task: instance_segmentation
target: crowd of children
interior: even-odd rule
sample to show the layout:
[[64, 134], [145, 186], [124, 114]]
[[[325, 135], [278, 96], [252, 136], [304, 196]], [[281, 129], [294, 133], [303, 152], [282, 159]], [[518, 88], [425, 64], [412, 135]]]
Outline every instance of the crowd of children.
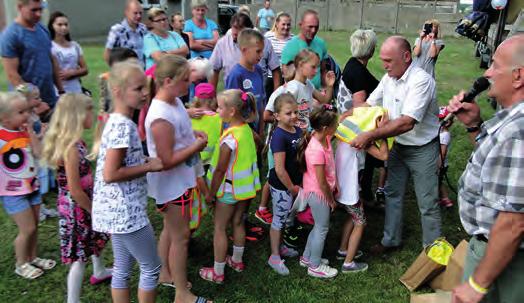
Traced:
[[[262, 53], [264, 39], [257, 31], [246, 29], [240, 33], [238, 41], [242, 56], [225, 81], [225, 90], [217, 95], [214, 87], [206, 82], [195, 85], [193, 101], [187, 107], [181, 100], [196, 81], [192, 75], [192, 67], [186, 59], [173, 55], [162, 56], [150, 73], [152, 80], [148, 79], [139, 63], [123, 50], [115, 49], [111, 58], [111, 71], [101, 77], [103, 91], [98, 130], [91, 154], [82, 138], [84, 130], [93, 127], [94, 107], [90, 98], [81, 94], [61, 95], [43, 140], [34, 130], [36, 119], [30, 119], [39, 107], [21, 93], [0, 93], [0, 155], [8, 160], [0, 170], [0, 194], [5, 209], [20, 229], [15, 241], [16, 274], [33, 280], [55, 266], [55, 261], [37, 257], [37, 235], [39, 207], [42, 201], [36, 171], [37, 161], [56, 170], [59, 192], [58, 199], [61, 262], [70, 266], [67, 282], [68, 302], [78, 302], [86, 263], [91, 258], [94, 270], [90, 280], [93, 285], [111, 279], [112, 298], [116, 302], [129, 302], [129, 281], [135, 261], [139, 266], [138, 298], [140, 302], [154, 302], [158, 282], [176, 287], [176, 302], [208, 302], [203, 298], [193, 294], [187, 278], [188, 248], [192, 230], [199, 225], [205, 202], [214, 208], [213, 265], [199, 269], [200, 278], [220, 284], [225, 282], [225, 265], [240, 273], [246, 269], [243, 257], [245, 250], [247, 208], [262, 188], [260, 175], [264, 128], [264, 122], [274, 124], [267, 141], [268, 169], [265, 200], [257, 210], [267, 218], [267, 200], [271, 195], [272, 211], [267, 265], [280, 275], [290, 275], [283, 259], [296, 257], [311, 277], [333, 278], [339, 272], [322, 257], [332, 211], [338, 206], [349, 214], [343, 227], [338, 256], [343, 259], [342, 273], [365, 271], [369, 265], [354, 261], [363, 254], [358, 249], [366, 221], [363, 204], [359, 198], [359, 153], [366, 152], [381, 160], [387, 160], [388, 141], [376, 142], [363, 152], [351, 147], [351, 131], [359, 127], [348, 114], [340, 118], [331, 103], [335, 75], [329, 71], [325, 77], [326, 91], [315, 90], [311, 82], [320, 63], [317, 53], [305, 49], [295, 57], [293, 75], [287, 75], [288, 82], [274, 92], [265, 106], [262, 72], [257, 65]], [[283, 230], [294, 224], [295, 215], [302, 210], [310, 211], [312, 224], [303, 253], [282, 242]], [[147, 211], [148, 196], [154, 199], [158, 212], [163, 216], [163, 226], [158, 244]], [[99, 255], [111, 237], [114, 260], [112, 269], [106, 269]], [[369, 108], [376, 113], [371, 120], [372, 127], [379, 127], [387, 121], [387, 113], [380, 108]], [[232, 226], [232, 254], [228, 254], [228, 225]], [[90, 165], [91, 156], [97, 159], [94, 177]], [[443, 155], [450, 139], [443, 135]], [[442, 201], [449, 205], [449, 199], [443, 192]], [[147, 110], [137, 114], [147, 102]]]

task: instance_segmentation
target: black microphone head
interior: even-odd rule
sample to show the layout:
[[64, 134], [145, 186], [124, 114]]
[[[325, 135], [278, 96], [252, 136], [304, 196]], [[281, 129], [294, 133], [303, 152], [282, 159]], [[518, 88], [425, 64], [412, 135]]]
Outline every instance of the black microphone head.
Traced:
[[472, 89], [479, 93], [487, 89], [490, 85], [490, 83], [488, 79], [484, 77], [481, 77], [477, 78], [473, 85]]

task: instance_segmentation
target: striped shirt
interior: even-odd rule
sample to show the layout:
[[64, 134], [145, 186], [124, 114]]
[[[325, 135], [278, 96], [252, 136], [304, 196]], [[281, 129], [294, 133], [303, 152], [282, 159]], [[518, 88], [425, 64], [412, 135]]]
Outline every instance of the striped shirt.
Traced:
[[265, 33], [265, 37], [270, 41], [277, 56], [279, 62], [281, 61], [281, 57], [282, 51], [286, 43], [293, 38], [294, 35], [291, 32], [288, 37], [283, 40], [281, 40], [276, 37], [276, 33], [272, 31], [269, 31]]
[[[500, 211], [524, 213], [524, 102], [522, 101], [509, 108], [504, 109], [496, 113], [494, 117], [483, 124], [480, 132], [476, 139], [477, 145], [469, 160], [465, 170], [459, 181], [459, 212], [462, 223], [467, 233], [471, 235], [483, 235], [489, 238], [490, 231]], [[524, 241], [519, 247], [524, 248]]]

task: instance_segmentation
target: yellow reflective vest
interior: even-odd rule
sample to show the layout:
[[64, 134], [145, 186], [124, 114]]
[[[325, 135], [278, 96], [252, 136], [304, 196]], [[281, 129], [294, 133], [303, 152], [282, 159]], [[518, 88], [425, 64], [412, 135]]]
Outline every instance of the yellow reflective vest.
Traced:
[[233, 197], [238, 201], [254, 198], [257, 192], [261, 187], [257, 162], [256, 148], [253, 136], [252, 131], [248, 124], [244, 124], [239, 126], [231, 127], [225, 130], [219, 141], [215, 147], [211, 160], [211, 164], [207, 176], [209, 183], [212, 181], [213, 175], [218, 163], [220, 151], [220, 142], [229, 135], [232, 135], [236, 143], [236, 147], [234, 160], [232, 168], [232, 176], [225, 176], [217, 192], [217, 197], [222, 197], [224, 194], [224, 188], [226, 182], [231, 184]]
[[213, 112], [206, 112], [203, 116], [197, 119], [191, 119], [192, 126], [193, 130], [202, 131], [206, 133], [208, 137], [208, 143], [204, 150], [199, 153], [203, 162], [205, 164], [209, 162], [213, 154], [214, 149], [216, 145], [219, 141], [222, 130], [222, 121], [220, 117], [217, 113]]
[[[359, 107], [353, 108], [353, 114], [347, 117], [343, 120], [339, 122], [335, 135], [338, 139], [344, 142], [349, 143], [359, 135], [360, 133], [376, 129], [376, 120], [388, 111], [382, 107], [376, 106], [373, 107]], [[388, 144], [388, 148], [391, 149], [394, 141], [394, 137], [392, 137], [387, 139]]]

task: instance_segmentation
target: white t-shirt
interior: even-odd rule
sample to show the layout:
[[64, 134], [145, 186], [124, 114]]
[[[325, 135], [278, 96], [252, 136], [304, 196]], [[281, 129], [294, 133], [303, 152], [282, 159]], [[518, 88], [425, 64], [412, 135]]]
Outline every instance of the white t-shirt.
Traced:
[[[52, 41], [52, 45], [51, 52], [56, 59], [58, 63], [60, 70], [66, 70], [77, 69], [79, 65], [79, 59], [83, 54], [81, 47], [76, 42], [72, 41], [71, 42], [69, 47], [64, 47]], [[65, 92], [70, 93], [82, 93], [81, 84], [79, 78], [75, 78], [68, 80], [62, 80], [62, 84]]]
[[335, 164], [337, 181], [339, 186], [339, 196], [336, 198], [338, 202], [347, 205], [355, 205], [359, 200], [359, 186], [358, 181], [359, 161], [358, 157], [359, 151], [348, 144], [339, 140], [337, 143], [337, 147], [335, 155]]
[[439, 111], [436, 96], [435, 80], [430, 75], [420, 68], [411, 64], [400, 79], [396, 79], [391, 77], [386, 73], [381, 80], [378, 86], [367, 99], [367, 103], [372, 106], [383, 106], [388, 110], [390, 119], [393, 120], [405, 115], [415, 119], [416, 123], [413, 129], [395, 137], [396, 142], [404, 145], [419, 146], [426, 144], [437, 137], [439, 125], [438, 116]]
[[[174, 152], [186, 148], [196, 141], [191, 124], [190, 118], [183, 104], [180, 99], [176, 98], [176, 104], [172, 105], [163, 101], [157, 99], [153, 99], [149, 108], [145, 121], [146, 135], [148, 152], [151, 157], [157, 157], [156, 145], [153, 139], [151, 129], [151, 125], [155, 120], [160, 119], [166, 120], [172, 125], [174, 132], [174, 139], [175, 143], [173, 147]], [[177, 198], [183, 195], [187, 190], [196, 186], [196, 172], [195, 168], [199, 161], [199, 154], [198, 152], [182, 163], [170, 169], [159, 172], [153, 172], [147, 174], [149, 196], [155, 199], [157, 204], [164, 204]]]
[[448, 157], [450, 150], [451, 140], [451, 136], [449, 132], [450, 131], [441, 130], [439, 137], [440, 143], [442, 145], [447, 145], [447, 151], [446, 156], [443, 163], [444, 165], [444, 167], [448, 167]]
[[[237, 148], [237, 144], [232, 134], [230, 134], [221, 140], [220, 146], [225, 143], [231, 150], [231, 154], [229, 162], [227, 171], [225, 177], [225, 179], [230, 180], [234, 180], [232, 179], [233, 173], [232, 175], [233, 165], [235, 160], [235, 156]], [[224, 192], [232, 193], [232, 186], [229, 182], [225, 182]]]
[[297, 102], [298, 108], [298, 121], [296, 126], [302, 129], [309, 129], [309, 116], [312, 110], [315, 105], [313, 94], [315, 88], [312, 82], [308, 79], [305, 84], [297, 80], [293, 80], [281, 86], [273, 92], [269, 99], [265, 109], [269, 111], [274, 112], [274, 107], [275, 99], [280, 95], [284, 93], [291, 93], [295, 98]]
[[92, 224], [95, 231], [113, 234], [122, 234], [131, 233], [140, 229], [149, 224], [146, 207], [147, 203], [147, 182], [145, 176], [126, 181], [106, 183], [103, 178], [103, 173], [108, 149], [127, 149], [123, 164], [127, 167], [142, 165], [145, 160], [136, 125], [130, 118], [118, 113], [111, 113], [102, 134], [100, 149], [97, 160], [92, 207]]

